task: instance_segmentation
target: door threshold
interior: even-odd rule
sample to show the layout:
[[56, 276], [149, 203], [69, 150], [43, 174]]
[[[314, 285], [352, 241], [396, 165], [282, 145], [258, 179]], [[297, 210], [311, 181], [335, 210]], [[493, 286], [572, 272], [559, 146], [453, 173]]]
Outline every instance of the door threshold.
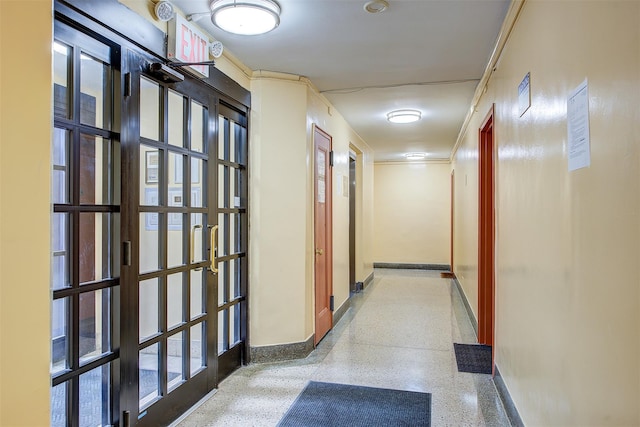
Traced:
[[176, 427], [190, 415], [194, 412], [207, 401], [211, 398], [217, 393], [218, 389], [214, 389], [203, 397], [203, 398], [186, 411], [178, 418], [171, 423], [168, 427]]

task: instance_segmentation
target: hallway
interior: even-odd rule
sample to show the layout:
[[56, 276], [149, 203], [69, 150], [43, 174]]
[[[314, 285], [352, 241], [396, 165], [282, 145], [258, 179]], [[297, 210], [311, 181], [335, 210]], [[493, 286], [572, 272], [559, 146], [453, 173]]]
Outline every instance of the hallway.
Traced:
[[376, 269], [374, 282], [362, 292], [351, 297], [351, 307], [333, 329], [306, 359], [275, 363], [250, 365], [241, 368], [220, 384], [219, 390], [207, 401], [180, 422], [174, 423], [180, 427], [225, 426], [275, 426], [310, 380], [432, 393], [432, 426], [505, 426], [509, 423], [490, 375], [458, 373], [452, 343], [475, 343], [475, 336], [461, 298], [451, 279], [442, 279], [438, 271]]

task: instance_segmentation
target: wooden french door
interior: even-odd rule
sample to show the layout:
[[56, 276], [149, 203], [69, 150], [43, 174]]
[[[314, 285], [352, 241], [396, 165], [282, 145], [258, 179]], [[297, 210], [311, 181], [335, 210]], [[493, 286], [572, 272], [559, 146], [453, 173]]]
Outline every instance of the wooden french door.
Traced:
[[56, 21], [53, 49], [54, 105], [51, 172], [52, 176], [51, 196], [53, 202], [51, 267], [52, 273], [51, 368], [51, 426], [110, 425], [118, 419], [117, 389], [120, 377], [120, 346], [119, 315], [122, 285], [120, 275], [121, 192], [119, 175], [121, 154], [118, 117], [116, 111], [113, 87], [120, 65], [120, 55], [116, 47], [97, 40]]
[[141, 425], [161, 425], [177, 417], [217, 386], [218, 382], [242, 364], [246, 340], [247, 244], [247, 131], [246, 114], [224, 105], [212, 89], [183, 72], [183, 81], [167, 82], [149, 70], [149, 59], [129, 52], [128, 70], [131, 75], [131, 98], [125, 101], [127, 116], [139, 118], [131, 121], [124, 149], [126, 160], [122, 168], [130, 173], [123, 216], [132, 220], [123, 234], [124, 245], [131, 248], [131, 265], [123, 268], [123, 280], [131, 284], [126, 295], [129, 326], [122, 337], [124, 376], [137, 385], [123, 390], [124, 413]]
[[121, 389], [122, 415], [132, 425], [163, 425], [174, 419], [214, 388], [217, 384], [217, 325], [215, 288], [218, 277], [215, 265], [218, 224], [216, 214], [217, 176], [215, 172], [216, 128], [215, 100], [213, 92], [197, 81], [186, 76], [180, 82], [165, 82], [149, 71], [150, 59], [128, 51], [125, 76], [130, 88], [124, 99], [124, 116], [129, 119], [123, 131], [123, 233], [124, 263], [121, 280], [128, 285], [123, 292], [123, 319], [121, 356], [124, 382]]
[[479, 257], [478, 296], [478, 339], [480, 344], [493, 346], [494, 342], [495, 298], [495, 219], [494, 210], [495, 203], [494, 198], [495, 184], [494, 161], [494, 111], [493, 106], [479, 130]]
[[219, 102], [218, 107], [217, 170], [218, 177], [217, 188], [217, 207], [218, 235], [216, 265], [218, 270], [217, 279], [217, 327], [218, 381], [224, 379], [244, 361], [246, 356], [248, 305], [247, 295], [248, 291], [248, 212], [247, 208], [248, 198], [248, 175], [247, 171], [248, 151], [247, 115], [229, 106]]
[[314, 126], [314, 175], [315, 247], [315, 334], [314, 341], [316, 345], [333, 326], [332, 298], [332, 192], [331, 159], [331, 137], [319, 128]]
[[52, 359], [51, 426], [123, 425], [167, 425], [214, 388], [244, 360], [247, 331], [247, 111], [184, 72], [182, 81], [172, 82], [151, 71], [154, 58], [56, 20], [54, 51], [54, 126], [52, 146]]

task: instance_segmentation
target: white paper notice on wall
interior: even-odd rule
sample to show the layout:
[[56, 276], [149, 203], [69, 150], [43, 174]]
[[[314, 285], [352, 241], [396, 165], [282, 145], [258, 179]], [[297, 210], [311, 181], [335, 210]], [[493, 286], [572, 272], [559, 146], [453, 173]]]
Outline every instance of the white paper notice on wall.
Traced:
[[590, 143], [589, 120], [589, 109], [588, 82], [586, 78], [569, 96], [567, 102], [568, 151], [568, 170], [571, 171], [590, 166]]
[[520, 117], [527, 111], [531, 104], [530, 85], [530, 73], [527, 73], [519, 85], [518, 90], [518, 101], [519, 111]]

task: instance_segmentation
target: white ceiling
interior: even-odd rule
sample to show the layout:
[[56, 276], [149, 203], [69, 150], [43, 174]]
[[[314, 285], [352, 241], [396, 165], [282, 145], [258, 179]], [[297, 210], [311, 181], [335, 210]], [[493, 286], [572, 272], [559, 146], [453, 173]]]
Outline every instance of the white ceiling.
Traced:
[[[368, 14], [364, 9], [365, 0], [277, 0], [282, 9], [280, 26], [270, 33], [257, 36], [239, 36], [226, 33], [212, 25], [208, 16], [197, 19], [197, 23], [251, 69], [273, 71], [305, 76], [325, 95], [351, 126], [375, 151], [375, 161], [402, 160], [404, 153], [420, 151], [429, 153], [429, 159], [448, 159], [471, 102], [477, 84], [487, 64], [511, 0], [388, 0], [390, 7], [380, 14]], [[401, 108], [417, 109], [422, 112], [423, 120], [412, 124], [392, 124], [386, 120], [386, 112]], [[208, 11], [209, 0], [172, 0], [186, 14]]]

